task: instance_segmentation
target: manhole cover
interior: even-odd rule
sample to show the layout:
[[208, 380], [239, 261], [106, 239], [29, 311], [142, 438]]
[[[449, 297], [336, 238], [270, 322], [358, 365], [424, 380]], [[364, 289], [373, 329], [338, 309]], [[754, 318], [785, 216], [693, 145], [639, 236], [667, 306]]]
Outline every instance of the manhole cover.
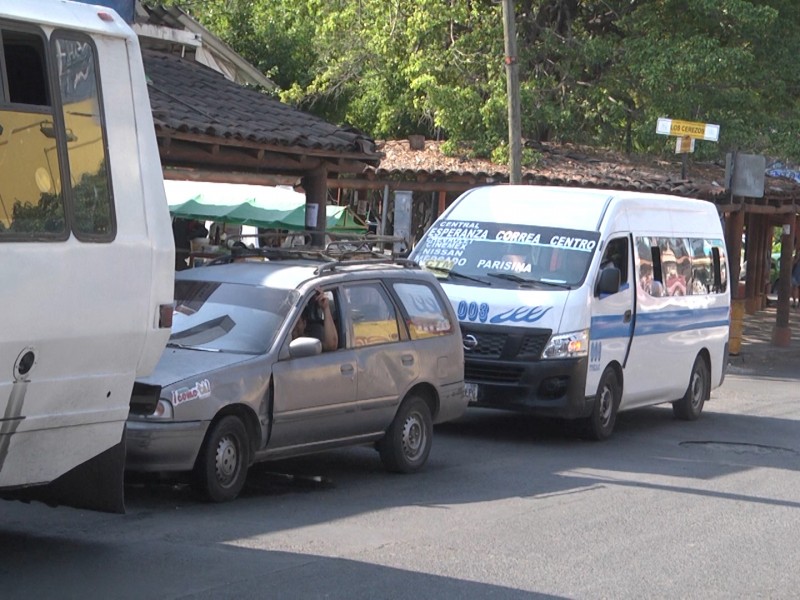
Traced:
[[701, 447], [709, 450], [729, 452], [735, 454], [766, 455], [782, 455], [791, 456], [799, 454], [795, 450], [781, 447], [750, 443], [715, 441], [685, 441], [678, 444], [683, 447]]

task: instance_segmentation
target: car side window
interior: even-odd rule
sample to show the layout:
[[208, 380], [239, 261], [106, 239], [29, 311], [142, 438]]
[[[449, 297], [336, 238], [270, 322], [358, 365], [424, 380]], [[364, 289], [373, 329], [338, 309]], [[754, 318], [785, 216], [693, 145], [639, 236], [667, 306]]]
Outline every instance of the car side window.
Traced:
[[450, 334], [454, 331], [454, 327], [441, 300], [429, 285], [422, 283], [403, 282], [394, 284], [393, 287], [407, 315], [407, 323], [411, 339], [420, 339]]
[[399, 330], [394, 306], [381, 285], [376, 283], [364, 283], [344, 286], [344, 295], [347, 300], [348, 321], [351, 328], [350, 334], [354, 347], [363, 347], [399, 341]]
[[314, 337], [321, 341], [323, 351], [334, 351], [340, 347], [340, 341], [338, 321], [338, 306], [335, 291], [314, 290], [307, 300], [301, 313], [295, 322], [291, 334], [291, 340], [300, 337]]

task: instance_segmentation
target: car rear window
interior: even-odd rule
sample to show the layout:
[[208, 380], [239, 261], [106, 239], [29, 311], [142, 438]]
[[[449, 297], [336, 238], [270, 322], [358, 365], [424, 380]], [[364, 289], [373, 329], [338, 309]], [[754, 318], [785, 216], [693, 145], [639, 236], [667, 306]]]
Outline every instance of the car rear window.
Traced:
[[449, 334], [453, 332], [453, 324], [449, 318], [440, 298], [430, 286], [420, 283], [395, 283], [393, 287], [403, 306], [408, 316], [408, 325], [409, 333], [412, 339], [419, 339]]

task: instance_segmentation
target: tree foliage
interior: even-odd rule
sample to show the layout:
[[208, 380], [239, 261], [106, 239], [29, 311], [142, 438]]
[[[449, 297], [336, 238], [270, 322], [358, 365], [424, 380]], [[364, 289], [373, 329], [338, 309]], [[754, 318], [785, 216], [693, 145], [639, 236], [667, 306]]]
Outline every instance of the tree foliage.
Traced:
[[[720, 143], [699, 142], [698, 154], [709, 157], [735, 149], [800, 159], [800, 71], [795, 64], [800, 53], [800, 13], [796, 0], [517, 0], [515, 6], [524, 138], [531, 140], [569, 141], [609, 146], [636, 152], [670, 152], [675, 140], [655, 135], [656, 119], [662, 117], [717, 123], [721, 126]], [[282, 99], [330, 120], [352, 125], [378, 138], [393, 138], [418, 133], [449, 141], [453, 146], [467, 141], [481, 155], [502, 147], [507, 137], [507, 112], [501, 4], [493, 0], [187, 0], [176, 2], [279, 84]]]

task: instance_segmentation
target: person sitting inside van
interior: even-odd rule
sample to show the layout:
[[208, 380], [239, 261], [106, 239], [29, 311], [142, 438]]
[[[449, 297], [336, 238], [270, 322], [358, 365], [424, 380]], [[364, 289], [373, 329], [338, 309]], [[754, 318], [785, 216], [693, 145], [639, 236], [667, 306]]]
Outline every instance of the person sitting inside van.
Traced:
[[313, 299], [307, 304], [292, 331], [291, 336], [293, 340], [299, 337], [315, 337], [321, 341], [323, 351], [332, 351], [338, 349], [338, 333], [333, 319], [329, 297], [319, 289]]

